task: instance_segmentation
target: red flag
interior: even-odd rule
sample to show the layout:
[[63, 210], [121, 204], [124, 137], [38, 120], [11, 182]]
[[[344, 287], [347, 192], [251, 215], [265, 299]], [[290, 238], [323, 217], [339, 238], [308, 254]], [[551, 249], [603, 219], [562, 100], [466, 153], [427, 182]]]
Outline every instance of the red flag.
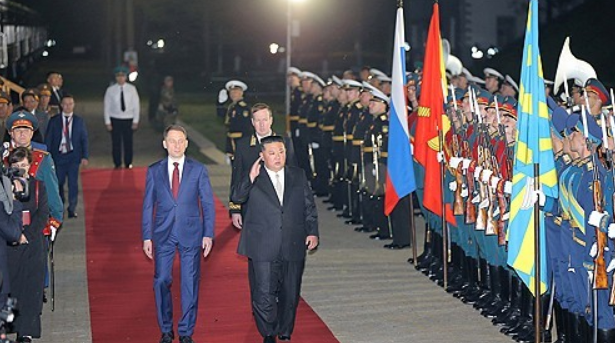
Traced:
[[[445, 79], [443, 82], [444, 67], [439, 19], [439, 8], [438, 3], [434, 3], [432, 16], [427, 37], [420, 96], [416, 131], [414, 139], [414, 157], [425, 169], [424, 189], [425, 188], [423, 204], [426, 208], [437, 215], [442, 216], [442, 177], [440, 164], [437, 159], [439, 144], [438, 129], [444, 130], [443, 137], [450, 126], [447, 119], [442, 120], [445, 115], [444, 104]], [[446, 217], [448, 222], [456, 224], [449, 205], [446, 210]]]

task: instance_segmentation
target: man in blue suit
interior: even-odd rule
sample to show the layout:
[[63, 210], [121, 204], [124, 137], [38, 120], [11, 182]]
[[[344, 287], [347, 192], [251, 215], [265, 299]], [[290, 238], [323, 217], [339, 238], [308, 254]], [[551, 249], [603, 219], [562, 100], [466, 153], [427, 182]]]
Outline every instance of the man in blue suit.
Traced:
[[206, 166], [185, 156], [188, 143], [186, 130], [177, 124], [165, 128], [163, 144], [168, 153], [168, 157], [149, 166], [147, 173], [143, 207], [142, 226], [143, 249], [147, 257], [155, 260], [154, 288], [158, 322], [162, 335], [159, 343], [172, 343], [174, 338], [172, 314], [172, 297], [170, 288], [172, 281], [172, 268], [176, 252], [179, 251], [181, 267], [181, 300], [182, 316], [178, 323], [179, 343], [193, 343], [192, 337], [197, 317], [199, 284], [200, 276], [200, 253], [203, 248], [203, 257], [207, 257], [212, 248], [215, 216], [213, 196]]
[[80, 165], [87, 166], [89, 154], [88, 149], [88, 134], [84, 120], [80, 117], [74, 114], [75, 101], [72, 95], [67, 94], [61, 99], [62, 113], [51, 118], [48, 124], [45, 136], [45, 143], [49, 150], [56, 165], [56, 171], [61, 199], [65, 204], [64, 189], [65, 182], [68, 178], [68, 218], [77, 218], [76, 210], [78, 195], [78, 182]]

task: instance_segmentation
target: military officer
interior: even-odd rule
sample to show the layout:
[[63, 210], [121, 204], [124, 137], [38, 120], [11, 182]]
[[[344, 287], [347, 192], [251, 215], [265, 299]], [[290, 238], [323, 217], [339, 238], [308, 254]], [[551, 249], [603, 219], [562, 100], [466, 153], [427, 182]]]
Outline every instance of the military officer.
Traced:
[[229, 106], [226, 113], [225, 124], [228, 128], [226, 144], [226, 153], [229, 158], [229, 162], [234, 156], [237, 141], [241, 138], [252, 134], [253, 129], [250, 120], [250, 109], [248, 105], [244, 100], [244, 93], [247, 89], [247, 85], [245, 83], [238, 80], [231, 80], [226, 83], [225, 88], [228, 92], [232, 102]]
[[492, 68], [486, 68], [483, 70], [485, 79], [485, 86], [486, 90], [493, 94], [495, 94], [499, 92], [501, 85], [504, 81], [504, 77], [501, 73], [496, 70]]

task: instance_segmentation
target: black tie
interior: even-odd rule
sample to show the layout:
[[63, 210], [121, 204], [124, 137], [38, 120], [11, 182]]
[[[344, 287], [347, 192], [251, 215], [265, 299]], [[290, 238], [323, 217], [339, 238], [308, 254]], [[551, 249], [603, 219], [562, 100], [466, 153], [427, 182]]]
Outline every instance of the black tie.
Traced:
[[121, 110], [123, 113], [126, 109], [125, 101], [124, 98], [123, 87], [121, 87], [121, 99], [120, 97], [121, 105]]

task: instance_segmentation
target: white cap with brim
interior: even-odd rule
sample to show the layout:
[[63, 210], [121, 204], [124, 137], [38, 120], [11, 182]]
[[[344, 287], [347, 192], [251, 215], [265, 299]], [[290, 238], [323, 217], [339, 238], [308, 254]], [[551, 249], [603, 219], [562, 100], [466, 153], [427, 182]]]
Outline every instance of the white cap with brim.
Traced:
[[302, 71], [295, 67], [293, 67], [292, 66], [288, 68], [287, 74], [294, 74], [300, 77], [302, 76]]
[[519, 88], [518, 85], [511, 76], [507, 74], [505, 77], [505, 79], [506, 83], [510, 84], [517, 92], [519, 92]]
[[504, 76], [499, 72], [492, 68], [486, 68], [483, 70], [485, 77], [492, 76], [496, 77], [502, 80], [504, 80]]
[[363, 90], [364, 90], [368, 91], [372, 93], [378, 89], [369, 83], [365, 81], [363, 81], [362, 84]]
[[225, 86], [226, 90], [229, 91], [233, 88], [240, 88], [244, 91], [246, 91], [248, 87], [247, 86], [244, 82], [237, 80], [230, 80], [232, 81], [228, 81]]
[[463, 69], [462, 67], [462, 71], [460, 75], [461, 75], [465, 76], [469, 81], [473, 76], [469, 71], [469, 70], [464, 67]]
[[467, 79], [471, 82], [473, 82], [479, 84], [485, 84], [485, 82], [484, 80], [480, 78], [475, 76], [472, 76]]
[[338, 85], [338, 87], [342, 87], [343, 86], [343, 82], [340, 78], [335, 75], [332, 75], [331, 78], [334, 83]]
[[370, 70], [370, 74], [374, 75], [376, 77], [386, 76], [386, 74], [380, 70], [375, 68], [371, 68]]
[[387, 96], [381, 91], [377, 89], [374, 89], [372, 92], [373, 98], [377, 98], [377, 99], [385, 102], [388, 104], [390, 100], [391, 99]]
[[389, 76], [383, 75], [385, 76], [378, 76], [378, 79], [382, 82], [390, 82], [388, 83], [392, 82], [392, 80]]
[[351, 88], [361, 88], [363, 87], [361, 83], [355, 80], [351, 80], [345, 79], [347, 80], [343, 80], [344, 86], [342, 87], [346, 89]]

